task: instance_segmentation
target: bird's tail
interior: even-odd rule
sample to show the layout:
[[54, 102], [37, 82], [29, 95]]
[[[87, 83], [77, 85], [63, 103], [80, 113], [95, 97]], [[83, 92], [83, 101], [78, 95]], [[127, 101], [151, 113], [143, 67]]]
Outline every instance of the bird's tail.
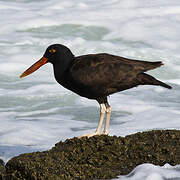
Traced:
[[145, 60], [143, 65], [144, 71], [143, 72], [147, 71], [152, 70], [161, 66], [164, 65], [161, 61], [151, 62], [147, 62]]
[[163, 65], [164, 65], [161, 61], [158, 61], [154, 62], [148, 62], [150, 69], [154, 69], [159, 67]]
[[145, 73], [141, 73], [139, 74], [138, 74], [137, 78], [138, 82], [142, 85], [155, 85], [164, 87], [170, 89], [172, 89], [172, 87], [168, 85], [163, 82], [160, 81], [149, 75]]

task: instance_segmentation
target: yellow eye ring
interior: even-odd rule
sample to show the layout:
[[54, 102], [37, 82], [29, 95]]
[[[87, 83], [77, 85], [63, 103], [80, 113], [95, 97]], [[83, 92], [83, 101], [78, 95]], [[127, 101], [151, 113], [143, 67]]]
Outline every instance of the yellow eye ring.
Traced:
[[49, 52], [51, 53], [55, 53], [57, 51], [54, 49], [50, 49]]

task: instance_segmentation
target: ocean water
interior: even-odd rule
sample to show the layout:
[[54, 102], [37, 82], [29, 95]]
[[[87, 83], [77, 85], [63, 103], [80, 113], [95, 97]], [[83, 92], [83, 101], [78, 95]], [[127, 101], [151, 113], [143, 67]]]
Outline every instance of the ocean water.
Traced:
[[[99, 115], [99, 107], [97, 102], [83, 98], [61, 87], [54, 79], [52, 66], [49, 64], [45, 65], [36, 72], [26, 78], [20, 79], [19, 75], [33, 63], [37, 61], [43, 54], [47, 46], [54, 43], [59, 43], [68, 46], [72, 51], [76, 55], [105, 52], [134, 59], [154, 61], [160, 60], [164, 62], [164, 67], [148, 72], [153, 76], [171, 85], [174, 89], [170, 90], [161, 87], [149, 86], [142, 86], [112, 95], [108, 98], [112, 108], [112, 116], [110, 124], [110, 135], [124, 136], [141, 131], [145, 131], [155, 129], [180, 129], [180, 55], [179, 51], [180, 45], [180, 0], [151, 0], [105, 0], [101, 1], [89, 0], [84, 1], [82, 0], [42, 0], [16, 0], [12, 1], [8, 0], [0, 0], [0, 112], [0, 158], [7, 162], [12, 157], [18, 154], [40, 150], [45, 150], [51, 148], [57, 141], [91, 132], [96, 129]], [[152, 164], [143, 164], [138, 166], [128, 176], [119, 176], [119, 179], [128, 180], [175, 180], [180, 179], [180, 165], [172, 166], [167, 164], [162, 167], [156, 166]]]

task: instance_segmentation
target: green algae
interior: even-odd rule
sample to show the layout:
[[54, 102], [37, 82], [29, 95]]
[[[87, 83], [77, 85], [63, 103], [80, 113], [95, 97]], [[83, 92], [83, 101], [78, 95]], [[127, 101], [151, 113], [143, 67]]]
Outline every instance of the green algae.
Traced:
[[0, 159], [0, 180], [3, 180], [5, 177], [5, 172], [6, 174], [4, 165], [5, 164], [3, 160]]
[[88, 139], [86, 137], [79, 139], [78, 138], [68, 139], [64, 142], [59, 142], [53, 148], [48, 151], [23, 154], [13, 158], [6, 164], [6, 175], [2, 176], [6, 179], [20, 179], [41, 180], [48, 179], [46, 180], [80, 179], [108, 179], [115, 178], [119, 175], [124, 175], [130, 172], [138, 165], [144, 163], [151, 163], [157, 165], [163, 165], [166, 163], [173, 165], [180, 164], [180, 131], [176, 130], [153, 130], [153, 131], [138, 133], [124, 137], [108, 136], [103, 135], [101, 136], [95, 136]]

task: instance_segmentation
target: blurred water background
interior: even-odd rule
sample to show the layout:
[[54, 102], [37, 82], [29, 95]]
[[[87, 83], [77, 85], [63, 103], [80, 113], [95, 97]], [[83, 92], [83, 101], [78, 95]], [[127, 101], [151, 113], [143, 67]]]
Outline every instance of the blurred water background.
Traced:
[[[112, 108], [112, 116], [110, 124], [110, 135], [124, 136], [133, 133], [155, 129], [180, 129], [180, 53], [180, 38], [179, 34], [180, 30], [180, 0], [151, 0], [105, 0], [101, 1], [89, 0], [60, 0], [42, 0], [37, 1], [35, 0], [0, 0], [0, 112], [0, 157], [5, 161], [12, 157], [21, 153], [50, 149], [57, 141], [94, 131], [97, 125], [99, 114], [99, 108], [97, 102], [83, 98], [61, 87], [54, 79], [52, 66], [49, 63], [27, 78], [21, 79], [18, 77], [23, 71], [42, 56], [47, 46], [54, 43], [59, 43], [68, 46], [76, 56], [91, 53], [97, 53], [104, 52], [122, 56], [134, 59], [154, 61], [163, 61], [164, 66], [148, 73], [174, 87], [171, 91], [161, 87], [149, 86], [143, 86], [115, 94], [108, 98]], [[120, 176], [119, 179], [131, 180], [142, 179], [151, 180], [176, 179], [180, 179], [180, 169], [178, 165], [174, 167], [167, 165], [161, 167], [150, 164], [142, 164], [134, 169], [132, 173], [128, 176]]]

